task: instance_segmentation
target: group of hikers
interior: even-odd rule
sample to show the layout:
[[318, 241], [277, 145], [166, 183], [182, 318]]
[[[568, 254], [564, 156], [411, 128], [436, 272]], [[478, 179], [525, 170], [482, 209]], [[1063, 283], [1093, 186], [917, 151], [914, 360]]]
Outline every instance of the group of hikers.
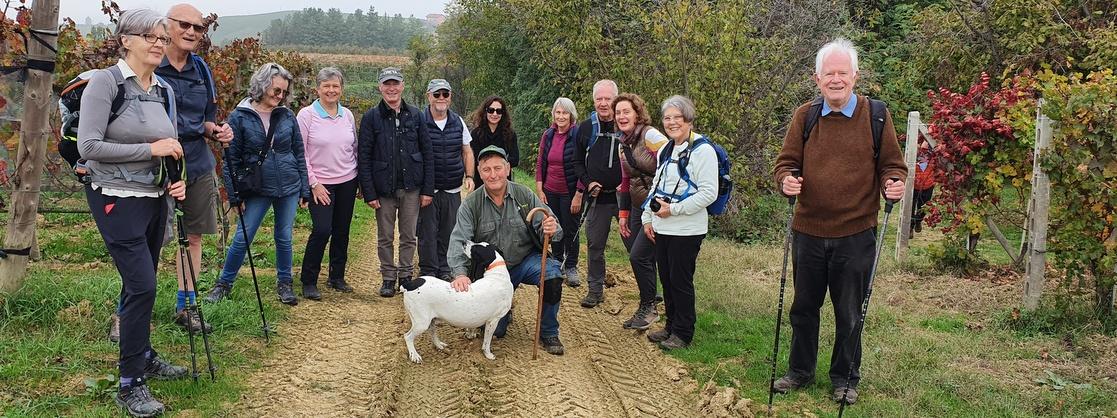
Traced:
[[[248, 80], [247, 95], [222, 123], [216, 120], [216, 90], [205, 61], [193, 53], [207, 29], [198, 9], [181, 3], [162, 15], [147, 9], [125, 10], [115, 28], [122, 59], [92, 76], [82, 97], [77, 146], [82, 159], [74, 168], [88, 179], [85, 189], [92, 215], [121, 276], [122, 288], [110, 335], [120, 345], [118, 403], [134, 416], [158, 415], [165, 408], [149, 391], [146, 380], [185, 378], [187, 369], [167, 363], [149, 344], [159, 253], [170, 234], [168, 219], [177, 213], [185, 227], [177, 269], [179, 287], [175, 320], [192, 334], [210, 331], [197, 309], [193, 276], [201, 269], [201, 235], [217, 233], [214, 204], [217, 182], [209, 140], [225, 148], [221, 179], [240, 220], [219, 277], [205, 298], [211, 304], [228, 298], [253, 239], [270, 207], [273, 215], [278, 300], [295, 306], [292, 239], [296, 210], [306, 207], [313, 222], [300, 269], [301, 298], [321, 301], [318, 281], [326, 246], [330, 246], [325, 286], [339, 292], [354, 292], [345, 275], [350, 226], [358, 194], [375, 211], [382, 297], [392, 297], [414, 276], [414, 255], [418, 253], [418, 275], [446, 279], [456, 291], [469, 292], [467, 241], [493, 243], [501, 250], [514, 284], [544, 285], [540, 344], [549, 354], [564, 354], [557, 315], [564, 285], [579, 288], [579, 231], [584, 228], [587, 244], [583, 308], [593, 308], [605, 301], [605, 249], [615, 218], [639, 289], [639, 306], [622, 327], [645, 331], [660, 321], [657, 287], [661, 287], [665, 323], [645, 337], [667, 351], [688, 347], [694, 338], [696, 317], [694, 277], [698, 254], [708, 229], [708, 208], [719, 196], [719, 157], [708, 137], [694, 131], [698, 111], [690, 98], [674, 95], [660, 103], [661, 122], [655, 125], [645, 100], [604, 79], [592, 85], [593, 109], [581, 123], [573, 100], [560, 96], [551, 108], [551, 125], [540, 135], [534, 189], [512, 181], [512, 168], [520, 165], [520, 152], [507, 101], [491, 96], [467, 119], [451, 110], [454, 88], [443, 78], [428, 81], [424, 110], [403, 101], [404, 75], [398, 68], [384, 68], [377, 77], [382, 100], [362, 115], [358, 129], [353, 112], [340, 104], [346, 78], [336, 67], [321, 68], [316, 79], [317, 100], [295, 113], [285, 106], [293, 76], [277, 63], [264, 64]], [[869, 98], [853, 93], [858, 76], [857, 51], [849, 41], [839, 38], [818, 50], [814, 75], [822, 105], [803, 104], [794, 113], [774, 169], [774, 184], [783, 195], [799, 198], [791, 225], [795, 291], [790, 316], [793, 330], [789, 371], [770, 388], [780, 394], [811, 383], [816, 368], [820, 309], [829, 290], [837, 321], [830, 375], [836, 401], [856, 402], [861, 346], [854, 330], [868, 286], [881, 196], [894, 200], [902, 197], [907, 171], [889, 114], [873, 123]], [[528, 221], [523, 214], [536, 207], [546, 209], [549, 216]], [[871, 141], [873, 124], [883, 122], [883, 140]], [[504, 337], [512, 312], [501, 320], [494, 335]], [[551, 254], [542, 254], [544, 238], [551, 239]]]

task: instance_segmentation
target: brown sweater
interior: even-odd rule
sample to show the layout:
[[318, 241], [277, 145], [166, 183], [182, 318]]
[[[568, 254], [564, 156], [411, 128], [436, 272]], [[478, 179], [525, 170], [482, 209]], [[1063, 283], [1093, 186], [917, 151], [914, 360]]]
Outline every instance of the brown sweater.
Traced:
[[801, 233], [824, 238], [836, 238], [848, 236], [876, 226], [884, 180], [891, 178], [906, 179], [907, 169], [901, 153], [890, 113], [886, 116], [879, 158], [874, 170], [873, 145], [870, 116], [870, 102], [867, 97], [859, 95], [853, 118], [847, 118], [836, 111], [820, 118], [804, 147], [802, 133], [810, 103], [803, 104], [795, 111], [774, 169], [777, 190], [782, 191], [781, 184], [792, 168], [801, 167], [803, 182], [793, 222], [793, 229]]

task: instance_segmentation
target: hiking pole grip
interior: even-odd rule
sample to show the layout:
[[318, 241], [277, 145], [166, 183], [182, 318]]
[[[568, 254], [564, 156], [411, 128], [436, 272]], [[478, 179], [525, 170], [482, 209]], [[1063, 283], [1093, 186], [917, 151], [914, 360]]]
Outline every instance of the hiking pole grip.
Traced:
[[[892, 210], [895, 203], [899, 201], [899, 199], [889, 199], [886, 197], [885, 213], [890, 214]], [[892, 177], [888, 179], [896, 183], [901, 180], [897, 177]]]
[[[790, 176], [794, 177], [798, 179], [801, 174], [801, 170], [798, 168], [792, 168], [790, 171]], [[790, 206], [794, 206], [797, 199], [797, 195], [792, 196], [788, 196], [788, 201]]]

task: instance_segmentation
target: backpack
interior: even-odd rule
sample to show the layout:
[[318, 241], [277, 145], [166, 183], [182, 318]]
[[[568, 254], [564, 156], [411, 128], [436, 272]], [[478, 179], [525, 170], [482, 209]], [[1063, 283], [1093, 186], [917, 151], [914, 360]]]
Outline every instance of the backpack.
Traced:
[[[82, 96], [89, 81], [98, 70], [89, 70], [80, 74], [68, 83], [59, 94], [59, 108], [62, 121], [60, 131], [61, 135], [57, 147], [60, 155], [74, 168], [83, 163], [77, 145], [77, 133], [80, 120], [80, 109]], [[112, 77], [117, 86], [117, 92], [110, 105], [110, 112], [107, 124], [112, 124], [120, 115], [125, 108], [125, 104], [130, 100], [138, 100], [134, 97], [126, 97], [124, 82], [126, 81], [118, 66], [114, 65], [105, 69]], [[175, 99], [167, 96], [167, 89], [162, 87], [166, 82], [157, 75], [153, 75], [156, 83], [160, 85], [158, 90], [165, 109], [169, 116], [175, 114]], [[79, 175], [75, 170], [74, 174], [81, 183], [89, 183], [89, 175]]]
[[[870, 100], [871, 129], [873, 138], [873, 154], [874, 162], [879, 162], [879, 155], [887, 111], [887, 106], [885, 102], [862, 96]], [[823, 101], [823, 97], [816, 97], [811, 103], [810, 107], [807, 113], [802, 135], [802, 140], [804, 148], [809, 138], [811, 132], [816, 126], [821, 115]]]
[[[689, 162], [691, 152], [699, 146], [707, 144], [713, 147], [717, 158], [718, 172], [718, 191], [717, 198], [707, 208], [707, 213], [711, 215], [721, 215], [726, 212], [733, 188], [733, 182], [730, 175], [731, 163], [727, 152], [723, 147], [704, 136], [698, 136], [692, 143], [687, 150], [680, 154], [677, 166], [681, 180], [687, 184], [688, 189], [697, 189], [697, 185], [692, 181], [686, 167]], [[659, 154], [659, 165], [664, 168], [671, 155], [675, 144], [673, 140], [669, 140]], [[672, 201], [677, 202], [689, 196], [690, 195], [667, 195]], [[645, 204], [657, 195], [654, 189], [649, 195]]]

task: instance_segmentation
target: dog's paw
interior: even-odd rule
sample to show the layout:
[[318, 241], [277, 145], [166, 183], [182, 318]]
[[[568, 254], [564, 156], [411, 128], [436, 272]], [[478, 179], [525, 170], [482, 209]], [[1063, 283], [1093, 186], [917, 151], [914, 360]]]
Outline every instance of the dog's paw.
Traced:
[[422, 358], [417, 352], [413, 351], [409, 353], [409, 357], [411, 361], [417, 364], [422, 364]]
[[479, 334], [479, 328], [467, 328], [464, 332], [464, 337], [471, 340], [477, 338]]
[[489, 352], [485, 352], [484, 355], [488, 360], [495, 360], [496, 357], [495, 356], [490, 350]]
[[441, 351], [445, 351], [448, 346], [447, 342], [441, 341], [435, 341], [434, 344], [435, 348]]

